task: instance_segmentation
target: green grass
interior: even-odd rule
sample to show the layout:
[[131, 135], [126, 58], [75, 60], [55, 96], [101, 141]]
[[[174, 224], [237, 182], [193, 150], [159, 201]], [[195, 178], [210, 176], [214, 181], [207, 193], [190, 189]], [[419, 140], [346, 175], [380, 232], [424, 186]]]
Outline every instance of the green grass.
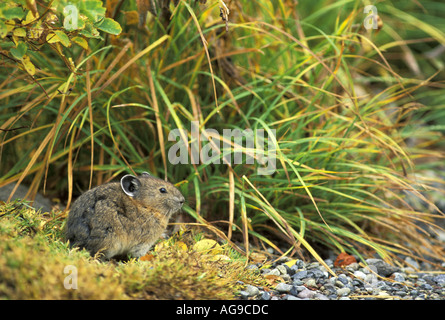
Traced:
[[[198, 222], [206, 224], [222, 237], [233, 240], [245, 249], [255, 244], [274, 247], [282, 253], [308, 252], [320, 260], [320, 246], [364, 256], [375, 253], [392, 261], [398, 254], [442, 258], [441, 247], [415, 223], [423, 221], [430, 225], [438, 215], [428, 186], [434, 181], [421, 178], [424, 172], [443, 170], [444, 96], [443, 55], [425, 59], [425, 54], [443, 43], [444, 6], [438, 1], [415, 2], [383, 1], [375, 3], [384, 27], [367, 32], [362, 25], [364, 17], [362, 1], [320, 1], [316, 3], [284, 1], [226, 1], [230, 9], [228, 34], [219, 16], [218, 1], [207, 1], [207, 6], [184, 0], [174, 10], [166, 32], [164, 20], [148, 15], [148, 30], [140, 31], [120, 13], [115, 18], [123, 27], [123, 35], [107, 37], [107, 42], [91, 40], [89, 53], [78, 47], [64, 50], [66, 55], [73, 58], [77, 71], [73, 73], [46, 47], [31, 53], [38, 70], [35, 83], [7, 59], [3, 59], [0, 79], [1, 129], [27, 128], [0, 132], [1, 164], [0, 185], [21, 181], [69, 203], [83, 191], [129, 172], [147, 171], [178, 184], [187, 199], [186, 213]], [[277, 150], [277, 171], [271, 176], [257, 176], [258, 164], [170, 164], [167, 157], [169, 148], [176, 142], [168, 141], [168, 132], [179, 127], [188, 130], [188, 141], [191, 145], [190, 121], [199, 121], [199, 130], [214, 129], [221, 134], [223, 129], [276, 130]], [[127, 0], [120, 8], [127, 12], [136, 10], [135, 2]], [[420, 199], [425, 205], [413, 208], [413, 197]], [[437, 177], [434, 182], [443, 185], [444, 181]]]
[[[162, 239], [145, 259], [138, 260], [132, 259], [126, 262], [101, 262], [91, 257], [87, 251], [69, 248], [63, 236], [64, 219], [60, 215], [52, 214], [43, 214], [28, 207], [26, 203], [14, 202], [14, 203], [0, 205], [0, 299], [159, 299], [234, 299], [238, 291], [243, 288], [236, 281], [260, 285], [268, 285], [258, 273], [244, 269], [246, 259], [227, 246], [221, 247], [214, 253], [195, 247], [203, 234], [181, 232], [167, 241]], [[77, 288], [70, 287], [76, 283]], [[222, 257], [230, 260], [221, 260]]]

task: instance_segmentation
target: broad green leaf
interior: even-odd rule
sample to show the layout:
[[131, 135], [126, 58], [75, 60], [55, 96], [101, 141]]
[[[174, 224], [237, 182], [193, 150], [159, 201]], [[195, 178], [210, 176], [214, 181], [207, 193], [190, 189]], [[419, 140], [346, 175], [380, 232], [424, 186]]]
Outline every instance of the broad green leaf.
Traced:
[[2, 14], [5, 19], [21, 19], [24, 17], [25, 13], [22, 8], [18, 7], [11, 7], [2, 10]]
[[106, 12], [106, 8], [103, 7], [103, 5], [102, 1], [98, 0], [86, 0], [88, 1], [83, 1], [82, 4], [80, 11], [92, 21], [90, 22], [95, 22], [102, 17], [104, 17]]
[[84, 36], [88, 38], [93, 38], [102, 39], [98, 31], [91, 23], [87, 21], [87, 22], [85, 25], [85, 27], [79, 34]]
[[10, 52], [16, 59], [20, 60], [24, 57], [26, 53], [28, 48], [26, 44], [23, 42], [19, 42], [16, 48], [12, 48], [11, 47]]
[[97, 26], [98, 29], [111, 34], [116, 35], [120, 34], [122, 30], [122, 29], [119, 23], [114, 20], [110, 18], [104, 18]]

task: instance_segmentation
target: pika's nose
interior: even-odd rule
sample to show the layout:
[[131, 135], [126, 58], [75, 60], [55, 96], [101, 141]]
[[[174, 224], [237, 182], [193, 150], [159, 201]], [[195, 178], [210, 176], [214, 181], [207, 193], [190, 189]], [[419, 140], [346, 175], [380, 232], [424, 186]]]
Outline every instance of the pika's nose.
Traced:
[[183, 205], [185, 202], [185, 198], [182, 196], [178, 198], [180, 204]]

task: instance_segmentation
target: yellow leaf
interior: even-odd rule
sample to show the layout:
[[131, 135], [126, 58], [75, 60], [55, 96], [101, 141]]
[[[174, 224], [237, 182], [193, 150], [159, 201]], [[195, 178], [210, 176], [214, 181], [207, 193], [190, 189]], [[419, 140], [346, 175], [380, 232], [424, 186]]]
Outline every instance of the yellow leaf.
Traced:
[[18, 37], [26, 37], [26, 30], [23, 28], [15, 28], [13, 32], [13, 36]]
[[175, 245], [179, 251], [181, 251], [186, 252], [188, 248], [187, 249], [187, 245], [183, 242], [181, 241], [177, 241], [175, 244]]
[[25, 55], [22, 59], [21, 61], [24, 68], [27, 73], [33, 76], [35, 73], [35, 67], [31, 61], [30, 60], [29, 56]]
[[71, 41], [82, 47], [83, 49], [88, 50], [89, 46], [88, 48], [88, 43], [84, 38], [76, 36], [71, 39]]
[[6, 20], [5, 22], [7, 33], [11, 32], [14, 28], [15, 24], [15, 21], [13, 20]]
[[193, 249], [198, 252], [200, 252], [209, 253], [214, 255], [219, 254], [222, 250], [221, 246], [214, 240], [208, 239], [203, 239], [194, 244]]
[[70, 47], [71, 45], [71, 43], [69, 38], [63, 31], [59, 31], [57, 30], [53, 32], [52, 32], [47, 35], [46, 40], [49, 43], [53, 43], [60, 42], [66, 47]]
[[296, 265], [294, 264], [298, 261], [296, 259], [292, 259], [294, 260], [291, 260], [285, 263], [290, 269], [293, 265]]
[[30, 10], [27, 14], [26, 18], [23, 24], [25, 25], [29, 24], [35, 20], [39, 17], [38, 12], [36, 12], [36, 15], [38, 16], [34, 16], [33, 12]]

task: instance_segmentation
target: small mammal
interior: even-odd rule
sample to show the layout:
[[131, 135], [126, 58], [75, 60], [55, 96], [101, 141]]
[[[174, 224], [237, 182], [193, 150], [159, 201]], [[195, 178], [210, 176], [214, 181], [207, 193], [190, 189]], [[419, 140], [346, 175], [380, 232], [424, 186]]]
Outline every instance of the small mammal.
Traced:
[[152, 176], [145, 172], [138, 177], [131, 175], [126, 175], [118, 182], [113, 182], [98, 186], [84, 193], [74, 202], [67, 219], [66, 230], [66, 237], [69, 241], [71, 247], [78, 247], [87, 249], [93, 257], [99, 252], [104, 260], [108, 260], [112, 258], [125, 259], [129, 255], [137, 258], [145, 255], [150, 248], [166, 229], [170, 216], [180, 210], [185, 200], [180, 191], [170, 183]]

